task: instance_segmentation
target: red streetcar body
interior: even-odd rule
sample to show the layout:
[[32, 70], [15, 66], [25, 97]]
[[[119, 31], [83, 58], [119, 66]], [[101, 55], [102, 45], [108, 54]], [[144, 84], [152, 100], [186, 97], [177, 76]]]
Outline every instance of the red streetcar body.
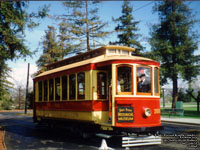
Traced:
[[[133, 122], [129, 123], [118, 123], [117, 119], [117, 117], [115, 121], [116, 123], [115, 127], [130, 127], [128, 128], [135, 127], [150, 127], [161, 126], [160, 115], [160, 111], [159, 113], [160, 107], [160, 99], [156, 98], [131, 98], [123, 97], [121, 98], [116, 98], [116, 107], [115, 105], [116, 111], [118, 106], [130, 106], [134, 108], [134, 115]], [[145, 107], [146, 108], [151, 108], [149, 109], [153, 110], [153, 114], [149, 117], [146, 117], [144, 114]]]
[[60, 120], [67, 121], [78, 121], [86, 123], [87, 122], [91, 125], [98, 126], [104, 130], [118, 130], [132, 132], [155, 132], [161, 129], [160, 108], [159, 63], [153, 60], [142, 57], [134, 56], [130, 53], [135, 49], [121, 46], [106, 46], [101, 48], [75, 56], [47, 66], [49, 70], [38, 75], [34, 80], [34, 89], [35, 93], [34, 108], [34, 120], [38, 122], [46, 120], [52, 120], [56, 121]]

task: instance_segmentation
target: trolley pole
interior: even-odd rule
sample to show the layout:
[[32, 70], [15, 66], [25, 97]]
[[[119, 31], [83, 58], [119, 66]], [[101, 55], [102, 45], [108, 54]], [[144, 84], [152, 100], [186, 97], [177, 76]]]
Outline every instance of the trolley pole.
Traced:
[[29, 80], [29, 73], [30, 63], [28, 63], [28, 67], [27, 76], [27, 80], [26, 89], [26, 93], [25, 106], [25, 113], [24, 111], [25, 115], [27, 112], [27, 108], [28, 94]]

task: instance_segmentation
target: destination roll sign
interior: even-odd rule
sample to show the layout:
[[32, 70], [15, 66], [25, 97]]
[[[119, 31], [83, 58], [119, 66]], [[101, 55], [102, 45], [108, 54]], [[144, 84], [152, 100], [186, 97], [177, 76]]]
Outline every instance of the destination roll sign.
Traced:
[[134, 108], [130, 106], [126, 107], [128, 106], [118, 106], [117, 109], [117, 122], [121, 123], [124, 122], [130, 122], [130, 123], [134, 121]]

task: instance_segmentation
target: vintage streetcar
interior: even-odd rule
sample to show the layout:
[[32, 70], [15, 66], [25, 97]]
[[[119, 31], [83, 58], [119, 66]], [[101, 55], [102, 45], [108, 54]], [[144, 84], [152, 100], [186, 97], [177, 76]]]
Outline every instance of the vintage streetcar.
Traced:
[[[47, 71], [41, 73], [34, 78], [34, 121], [39, 123], [41, 122], [49, 124], [62, 124], [67, 127], [76, 128], [80, 129], [81, 131], [96, 132], [106, 132], [118, 134], [124, 133], [137, 134], [155, 135], [158, 131], [162, 129], [160, 114], [160, 97], [159, 74], [159, 63], [151, 59], [132, 55], [135, 49], [130, 47], [109, 45], [92, 50], [60, 61], [52, 64], [47, 65]], [[156, 140], [152, 140], [151, 144], [156, 144]]]

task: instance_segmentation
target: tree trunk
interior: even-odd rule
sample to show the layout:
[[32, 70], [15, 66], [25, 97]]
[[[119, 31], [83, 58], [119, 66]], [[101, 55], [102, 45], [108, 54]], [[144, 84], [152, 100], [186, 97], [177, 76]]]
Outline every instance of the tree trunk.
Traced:
[[199, 110], [200, 112], [199, 104], [200, 106], [200, 91], [198, 92], [198, 96], [196, 97], [192, 94], [193, 92], [193, 88], [192, 90], [188, 90], [189, 95], [197, 102], [197, 113], [200, 113]]
[[19, 94], [18, 92], [19, 96], [18, 99], [19, 97], [18, 101], [19, 103], [18, 106], [19, 104], [19, 109], [21, 109], [21, 88], [19, 88]]
[[176, 104], [178, 97], [178, 80], [177, 75], [174, 75], [172, 81], [173, 79], [173, 95], [172, 108], [176, 108]]

